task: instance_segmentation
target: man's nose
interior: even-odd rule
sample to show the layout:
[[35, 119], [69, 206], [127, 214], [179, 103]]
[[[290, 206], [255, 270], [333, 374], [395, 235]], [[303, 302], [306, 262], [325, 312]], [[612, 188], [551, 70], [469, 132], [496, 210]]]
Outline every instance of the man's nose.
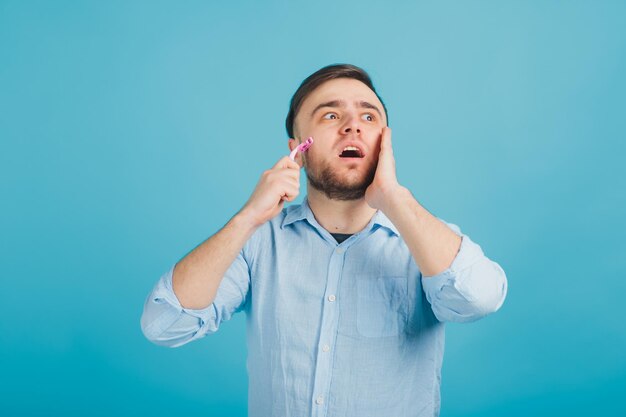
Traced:
[[356, 134], [360, 134], [360, 126], [358, 122], [358, 118], [352, 117], [351, 117], [346, 120], [346, 122], [342, 127], [342, 133], [345, 134], [353, 133]]

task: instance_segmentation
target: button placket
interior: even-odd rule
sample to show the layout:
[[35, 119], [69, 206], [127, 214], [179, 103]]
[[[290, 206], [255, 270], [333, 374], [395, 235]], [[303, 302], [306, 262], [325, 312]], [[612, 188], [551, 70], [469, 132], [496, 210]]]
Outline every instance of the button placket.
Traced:
[[326, 302], [323, 303], [321, 324], [313, 388], [313, 401], [317, 405], [313, 410], [313, 417], [324, 417], [326, 410], [324, 406], [325, 398], [330, 389], [333, 355], [329, 354], [330, 348], [333, 344], [337, 333], [338, 319], [337, 290], [338, 290], [343, 268], [345, 254], [346, 252], [344, 248], [335, 248], [331, 254], [328, 272], [326, 290], [324, 295]]

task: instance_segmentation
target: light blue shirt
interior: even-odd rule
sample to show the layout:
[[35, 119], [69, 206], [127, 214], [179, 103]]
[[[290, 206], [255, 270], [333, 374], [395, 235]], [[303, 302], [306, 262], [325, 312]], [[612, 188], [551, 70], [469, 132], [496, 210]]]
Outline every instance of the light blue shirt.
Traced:
[[251, 417], [290, 416], [334, 417], [435, 416], [439, 415], [441, 370], [444, 347], [444, 321], [466, 322], [475, 320], [495, 311], [503, 304], [507, 289], [505, 273], [499, 265], [486, 257], [480, 247], [454, 225], [447, 225], [462, 238], [461, 247], [450, 267], [434, 277], [423, 276], [396, 228], [382, 212], [377, 212], [365, 229], [339, 244], [317, 221], [306, 201], [302, 205], [291, 205], [259, 228], [247, 242], [223, 278], [213, 304], [202, 310], [183, 309], [172, 289], [172, 267], [158, 282], [146, 301], [141, 322], [144, 335], [155, 344], [176, 347], [213, 333], [236, 312], [245, 311], [247, 319], [247, 366], [249, 378], [248, 410]]

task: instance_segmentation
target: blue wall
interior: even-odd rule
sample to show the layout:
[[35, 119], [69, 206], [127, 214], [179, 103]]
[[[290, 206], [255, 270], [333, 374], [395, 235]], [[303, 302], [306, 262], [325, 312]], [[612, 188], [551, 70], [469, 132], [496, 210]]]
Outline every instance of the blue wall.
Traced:
[[45, 2], [0, 0], [0, 260], [0, 413], [7, 416], [58, 415], [245, 416], [246, 388], [244, 317], [236, 317], [213, 336], [175, 350], [154, 346], [144, 339], [138, 325], [144, 299], [161, 274], [196, 245], [219, 229], [245, 202], [262, 172], [288, 151], [283, 124], [291, 94], [305, 76], [328, 63], [351, 62], [369, 70], [390, 111], [399, 178], [431, 212], [462, 227], [508, 273], [509, 296], [500, 313], [469, 325], [448, 325], [442, 394], [442, 416], [622, 416], [626, 414], [626, 329], [622, 305], [626, 290], [625, 183], [626, 81], [626, 3], [619, 1], [405, 2], [360, 1], [344, 2], [171, 2], [159, 1]]

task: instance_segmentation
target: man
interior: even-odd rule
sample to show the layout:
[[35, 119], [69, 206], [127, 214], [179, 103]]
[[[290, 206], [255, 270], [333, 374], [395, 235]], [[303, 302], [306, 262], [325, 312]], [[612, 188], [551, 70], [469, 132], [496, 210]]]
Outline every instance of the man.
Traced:
[[[440, 412], [440, 375], [444, 345], [444, 321], [470, 322], [495, 311], [502, 305], [507, 289], [506, 276], [498, 264], [486, 258], [480, 247], [454, 225], [445, 223], [426, 211], [397, 180], [386, 109], [364, 70], [350, 65], [334, 65], [320, 69], [305, 80], [293, 96], [286, 124], [290, 150], [312, 135], [314, 143], [306, 153], [299, 153], [295, 162], [285, 156], [263, 174], [248, 202], [221, 230], [193, 250], [162, 277], [146, 301], [142, 322], [143, 333], [154, 343], [175, 347], [212, 333], [235, 312], [246, 311], [250, 416], [434, 416]], [[306, 169], [308, 194], [302, 205], [283, 206], [298, 197], [300, 166]]]

